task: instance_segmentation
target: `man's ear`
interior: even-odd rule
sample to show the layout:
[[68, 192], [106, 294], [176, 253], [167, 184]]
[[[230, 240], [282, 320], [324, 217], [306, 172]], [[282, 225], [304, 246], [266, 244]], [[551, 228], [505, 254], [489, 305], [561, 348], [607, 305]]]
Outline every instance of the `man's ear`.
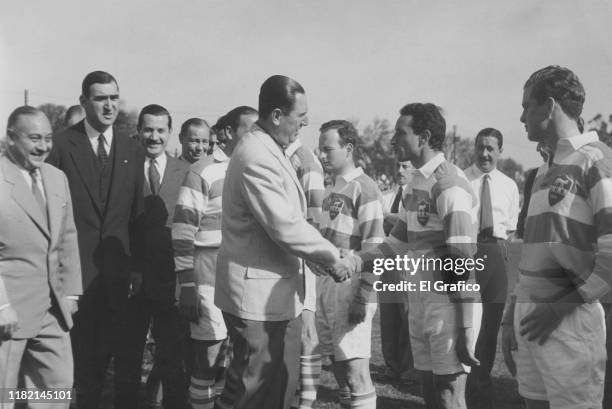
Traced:
[[230, 141], [233, 140], [233, 131], [231, 127], [232, 126], [226, 125], [223, 129], [224, 136], [226, 141]]
[[280, 120], [283, 115], [283, 113], [281, 109], [279, 108], [275, 108], [271, 113], [272, 122], [276, 125], [280, 125]]
[[84, 95], [80, 95], [79, 98], [79, 102], [82, 108], [83, 106], [84, 108], [85, 103], [87, 99]]
[[427, 129], [425, 129], [419, 137], [419, 139], [421, 143], [421, 145], [428, 145], [428, 142], [431, 136], [431, 132]]
[[546, 111], [545, 110], [547, 119], [552, 119], [553, 114], [554, 110], [557, 105], [557, 104], [554, 98], [550, 97], [548, 97], [544, 103], [544, 107]]

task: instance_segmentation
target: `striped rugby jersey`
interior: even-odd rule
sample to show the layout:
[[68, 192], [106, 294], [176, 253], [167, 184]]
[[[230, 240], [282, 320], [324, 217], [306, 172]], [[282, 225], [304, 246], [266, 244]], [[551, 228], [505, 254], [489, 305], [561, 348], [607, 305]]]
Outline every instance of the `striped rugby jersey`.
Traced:
[[539, 169], [535, 179], [525, 225], [524, 241], [520, 266], [520, 289], [528, 294], [543, 297], [555, 296], [576, 289], [586, 302], [596, 301], [611, 289], [612, 278], [612, 150], [599, 140], [595, 131], [559, 140], [551, 167], [544, 165]]
[[176, 272], [194, 269], [194, 247], [202, 247], [219, 248], [221, 243], [221, 229], [222, 191], [229, 158], [222, 150], [216, 149], [212, 154], [192, 164], [182, 184], [177, 201], [172, 228], [172, 235]]
[[[478, 203], [468, 180], [461, 169], [447, 161], [442, 153], [438, 154], [420, 168], [414, 171], [412, 181], [407, 187], [399, 212], [399, 219], [384, 243], [378, 247], [376, 256], [394, 258], [398, 255], [408, 255], [414, 259], [422, 256], [434, 259], [450, 255], [454, 258], [472, 259], [476, 252], [476, 210]], [[467, 301], [476, 301], [477, 295], [471, 292], [448, 294], [454, 300], [460, 298]], [[429, 271], [415, 272], [421, 279], [440, 279], [435, 272]], [[474, 283], [475, 279], [473, 271], [466, 280], [463, 274], [452, 278]]]
[[[345, 175], [336, 177], [335, 184], [327, 188], [323, 204], [320, 225], [320, 230], [323, 236], [338, 248], [357, 251], [374, 248], [377, 244], [382, 243], [384, 238], [383, 223], [382, 196], [377, 184], [358, 167]], [[368, 272], [362, 273], [360, 289], [362, 300], [369, 300], [373, 289], [374, 275]]]
[[324, 186], [323, 169], [318, 159], [312, 151], [302, 145], [299, 139], [287, 147], [285, 153], [289, 158], [292, 165], [295, 170], [304, 191], [306, 197], [307, 207], [307, 221], [318, 228], [321, 215], [321, 211], [324, 193]]

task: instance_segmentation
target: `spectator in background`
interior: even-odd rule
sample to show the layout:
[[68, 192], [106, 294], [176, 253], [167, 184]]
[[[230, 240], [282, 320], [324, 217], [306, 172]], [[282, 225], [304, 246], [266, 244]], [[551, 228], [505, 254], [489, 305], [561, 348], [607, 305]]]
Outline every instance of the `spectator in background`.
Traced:
[[[80, 102], [86, 112], [84, 120], [54, 135], [53, 147], [47, 161], [62, 170], [68, 178], [71, 191], [81, 259], [84, 292], [79, 303], [79, 310], [74, 316], [75, 325], [71, 332], [75, 363], [77, 407], [86, 409], [99, 407], [108, 364], [118, 351], [126, 347], [126, 315], [128, 298], [139, 291], [142, 280], [142, 271], [132, 253], [136, 233], [135, 224], [143, 209], [144, 158], [141, 145], [131, 137], [118, 135], [113, 128], [119, 110], [119, 90], [116, 79], [107, 72], [95, 71], [86, 76], [82, 83]], [[124, 383], [115, 378], [115, 408], [135, 408], [133, 384]], [[119, 371], [124, 362], [115, 359], [115, 370]]]
[[211, 140], [211, 131], [210, 127], [206, 121], [200, 118], [190, 118], [182, 124], [179, 135], [179, 141], [181, 145], [181, 153], [179, 159], [190, 164], [194, 163], [208, 154]]
[[[44, 162], [52, 147], [51, 126], [46, 116], [36, 108], [24, 106], [13, 110], [7, 121], [7, 150], [0, 158], [0, 268], [0, 380], [2, 399], [0, 407], [13, 409], [7, 391], [17, 388], [19, 376], [25, 378], [23, 387], [41, 391], [53, 388], [73, 388], [73, 361], [69, 331], [73, 324], [72, 315], [77, 311], [77, 299], [82, 292], [81, 267], [70, 190], [64, 173]], [[68, 408], [70, 402], [45, 403], [50, 408]]]
[[64, 127], [66, 128], [70, 127], [79, 122], [85, 118], [85, 113], [81, 105], [73, 105], [67, 109], [64, 120]]
[[[412, 373], [413, 363], [409, 332], [407, 303], [402, 299], [391, 299], [386, 293], [379, 296], [380, 313], [381, 347], [383, 358], [387, 367], [387, 374], [389, 378], [395, 381], [401, 380], [407, 382], [414, 380], [415, 374]], [[402, 200], [410, 182], [414, 168], [410, 161], [396, 161], [396, 173], [397, 187], [383, 195], [384, 229], [386, 237], [399, 219], [399, 212], [402, 207]], [[404, 271], [387, 271], [381, 276], [383, 283], [398, 283], [406, 279]]]
[[485, 259], [485, 269], [476, 272], [476, 279], [480, 287], [483, 311], [480, 331], [475, 350], [476, 357], [480, 362], [480, 366], [474, 367], [468, 377], [467, 390], [466, 394], [468, 406], [489, 409], [493, 409], [493, 389], [490, 373], [494, 363], [497, 347], [497, 339], [508, 289], [508, 273], [506, 269], [507, 253], [506, 241], [513, 234], [516, 227], [519, 208], [519, 192], [515, 181], [497, 169], [498, 158], [503, 151], [503, 135], [496, 128], [485, 128], [478, 132], [475, 141], [475, 163], [464, 171], [480, 204], [477, 209], [478, 221], [478, 252], [476, 257]]

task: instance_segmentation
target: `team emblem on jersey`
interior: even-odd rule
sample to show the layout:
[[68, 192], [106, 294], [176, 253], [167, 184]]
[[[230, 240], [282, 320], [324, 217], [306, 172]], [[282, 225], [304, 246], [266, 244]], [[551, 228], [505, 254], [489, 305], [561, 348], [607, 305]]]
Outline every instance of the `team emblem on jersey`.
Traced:
[[572, 189], [574, 184], [574, 180], [570, 176], [566, 175], [557, 177], [554, 182], [550, 186], [548, 195], [549, 205], [553, 206], [560, 202]]
[[417, 203], [417, 219], [419, 223], [424, 227], [427, 223], [429, 219], [430, 207], [429, 202], [425, 200], [423, 200]]
[[344, 201], [340, 198], [334, 198], [331, 203], [330, 206], [329, 211], [330, 217], [333, 221], [336, 218], [341, 211], [344, 206]]

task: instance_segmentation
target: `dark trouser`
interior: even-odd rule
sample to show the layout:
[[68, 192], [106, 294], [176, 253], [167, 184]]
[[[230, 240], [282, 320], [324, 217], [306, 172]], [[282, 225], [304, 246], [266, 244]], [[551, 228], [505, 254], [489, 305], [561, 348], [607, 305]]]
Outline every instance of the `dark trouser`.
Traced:
[[606, 315], [606, 344], [607, 356], [604, 389], [603, 408], [608, 408], [612, 407], [612, 303], [607, 299], [606, 302], [602, 302]]
[[[393, 293], [390, 297], [379, 296], [380, 309], [381, 347], [384, 360], [386, 365], [395, 375], [399, 376], [406, 370], [413, 368], [413, 360], [410, 341], [408, 318], [408, 304], [403, 300], [398, 300], [392, 299]], [[387, 271], [382, 276], [382, 283], [399, 283], [402, 279], [401, 273], [393, 271]]]
[[255, 321], [243, 319], [224, 312], [223, 315], [233, 347], [233, 358], [227, 372], [227, 377], [224, 391], [216, 403], [216, 408], [249, 409], [289, 409], [297, 388], [299, 376], [299, 359], [301, 347], [301, 315], [289, 321]]
[[120, 333], [126, 339], [122, 348], [117, 350], [115, 357], [115, 409], [135, 409], [138, 405], [139, 392], [141, 380], [143, 353], [148, 329], [153, 319], [152, 334], [156, 342], [155, 364], [162, 383], [164, 408], [180, 409], [187, 408], [187, 399], [185, 387], [185, 376], [182, 363], [182, 351], [184, 331], [178, 309], [170, 302], [147, 299], [139, 295], [128, 301], [128, 307], [125, 316], [121, 321]]
[[497, 345], [497, 340], [508, 290], [508, 275], [506, 269], [506, 244], [504, 240], [491, 239], [484, 242], [479, 241], [478, 246], [477, 258], [484, 258], [484, 269], [480, 272], [476, 271], [476, 280], [480, 286], [482, 301], [483, 312], [480, 330], [475, 349], [476, 358], [480, 360], [480, 367], [473, 367], [468, 377], [467, 388], [468, 406], [473, 407], [491, 408], [493, 392], [492, 383], [490, 374], [495, 360]]

